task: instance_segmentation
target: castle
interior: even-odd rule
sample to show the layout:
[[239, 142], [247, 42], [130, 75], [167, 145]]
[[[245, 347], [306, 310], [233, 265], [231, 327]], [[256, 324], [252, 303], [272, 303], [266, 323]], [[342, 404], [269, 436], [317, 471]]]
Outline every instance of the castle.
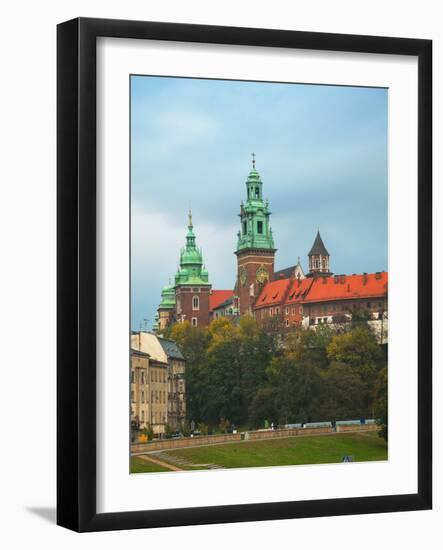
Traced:
[[330, 269], [330, 255], [324, 244], [319, 230], [308, 254], [308, 271], [305, 275], [299, 259], [295, 265], [275, 272], [275, 260], [276, 250], [270, 220], [271, 213], [268, 200], [263, 201], [263, 183], [255, 165], [255, 155], [253, 154], [252, 167], [246, 181], [246, 200], [240, 204], [240, 228], [237, 234], [237, 246], [234, 252], [237, 258], [237, 272], [235, 288], [231, 290], [217, 290], [212, 288], [203, 260], [202, 250], [197, 247], [191, 211], [189, 216], [185, 247], [181, 250], [179, 267], [173, 284], [163, 287], [153, 330], [161, 333], [170, 323], [188, 321], [194, 326], [206, 326], [215, 318], [222, 316], [233, 318], [246, 314], [253, 315], [259, 323], [265, 323], [269, 317], [278, 320], [283, 331], [300, 324], [307, 326], [329, 323], [346, 322], [357, 311], [364, 311], [378, 332], [382, 343], [387, 342], [387, 301], [388, 273], [382, 272], [334, 276]]

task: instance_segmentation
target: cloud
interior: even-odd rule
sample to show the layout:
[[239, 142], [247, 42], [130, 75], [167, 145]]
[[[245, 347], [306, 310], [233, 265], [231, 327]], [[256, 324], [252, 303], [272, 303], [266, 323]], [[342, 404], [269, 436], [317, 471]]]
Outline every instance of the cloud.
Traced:
[[387, 90], [328, 86], [296, 85], [147, 77], [132, 77], [131, 115], [132, 265], [132, 316], [135, 327], [145, 316], [152, 320], [159, 300], [161, 288], [175, 272], [186, 229], [188, 207], [193, 207], [195, 229], [213, 285], [219, 288], [232, 288], [235, 277], [235, 245], [240, 201], [245, 198], [245, 182], [249, 169], [252, 150], [257, 153], [257, 165], [263, 180], [265, 197], [269, 197], [272, 213], [271, 222], [278, 251], [275, 265], [282, 267], [295, 263], [300, 255], [303, 262], [319, 227], [331, 256], [331, 264], [336, 272], [354, 272], [387, 269]]

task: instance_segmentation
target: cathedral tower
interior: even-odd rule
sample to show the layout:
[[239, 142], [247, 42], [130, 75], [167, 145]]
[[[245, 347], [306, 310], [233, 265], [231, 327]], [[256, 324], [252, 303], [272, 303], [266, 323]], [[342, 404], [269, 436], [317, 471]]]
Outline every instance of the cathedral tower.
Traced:
[[237, 293], [239, 297], [241, 314], [250, 313], [255, 300], [264, 284], [273, 278], [275, 249], [270, 222], [270, 213], [268, 201], [263, 201], [262, 188], [263, 184], [255, 166], [255, 155], [253, 153], [252, 168], [246, 181], [246, 202], [240, 205], [240, 218], [241, 228], [237, 235], [237, 248], [235, 252], [237, 259]]
[[170, 284], [162, 288], [161, 295], [161, 302], [158, 308], [156, 321], [158, 330], [162, 331], [173, 321], [176, 307], [176, 300], [175, 289], [173, 285]]
[[330, 272], [329, 260], [330, 256], [322, 240], [319, 230], [318, 231], [315, 240], [311, 249], [308, 255], [309, 265], [309, 271], [308, 276], [320, 275], [325, 276], [329, 276], [333, 273]]
[[205, 326], [209, 324], [209, 299], [211, 287], [209, 280], [208, 273], [203, 263], [202, 251], [196, 245], [196, 238], [193, 230], [192, 215], [189, 211], [188, 231], [186, 237], [186, 246], [181, 250], [180, 259], [180, 266], [175, 276], [175, 296], [176, 318], [178, 322], [188, 321], [194, 326]]

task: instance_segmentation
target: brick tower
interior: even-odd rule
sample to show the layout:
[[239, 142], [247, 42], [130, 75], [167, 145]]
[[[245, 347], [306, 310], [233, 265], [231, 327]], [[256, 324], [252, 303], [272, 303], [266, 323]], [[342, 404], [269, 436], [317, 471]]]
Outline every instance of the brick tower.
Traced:
[[175, 276], [175, 302], [176, 320], [179, 322], [189, 321], [193, 326], [205, 326], [209, 324], [209, 299], [211, 288], [208, 273], [203, 263], [202, 251], [196, 245], [196, 238], [193, 230], [192, 215], [189, 211], [188, 231], [186, 237], [186, 246], [181, 250], [180, 259], [180, 266]]
[[253, 153], [252, 168], [246, 181], [247, 198], [245, 203], [241, 202], [240, 215], [241, 228], [237, 235], [238, 239], [235, 253], [237, 257], [237, 280], [236, 287], [239, 300], [240, 314], [251, 313], [253, 304], [261, 289], [268, 280], [272, 280], [274, 272], [274, 258], [276, 250], [274, 244], [270, 222], [270, 216], [269, 203], [263, 201], [262, 192], [262, 182], [260, 176], [255, 167], [255, 155]]

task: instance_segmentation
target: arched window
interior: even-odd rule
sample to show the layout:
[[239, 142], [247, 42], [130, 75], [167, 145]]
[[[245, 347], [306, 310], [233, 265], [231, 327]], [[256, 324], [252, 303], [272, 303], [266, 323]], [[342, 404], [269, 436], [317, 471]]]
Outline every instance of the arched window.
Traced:
[[259, 199], [259, 187], [255, 187], [255, 198], [258, 199]]
[[192, 306], [193, 310], [199, 310], [199, 296], [193, 296], [192, 301]]

